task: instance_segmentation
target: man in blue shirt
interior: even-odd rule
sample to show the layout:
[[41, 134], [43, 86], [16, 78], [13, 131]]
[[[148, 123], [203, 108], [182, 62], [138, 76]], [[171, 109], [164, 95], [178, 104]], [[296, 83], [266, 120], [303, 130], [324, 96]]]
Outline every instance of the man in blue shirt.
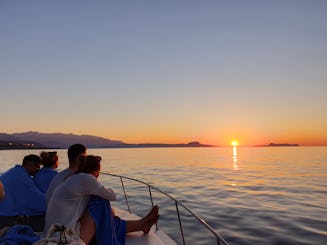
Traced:
[[0, 229], [6, 226], [15, 224], [22, 216], [27, 223], [33, 227], [34, 231], [42, 231], [44, 224], [44, 220], [46, 209], [45, 195], [37, 188], [33, 181], [32, 176], [40, 169], [41, 159], [39, 156], [32, 154], [24, 157], [22, 165], [17, 165], [10, 169], [0, 176], [0, 180], [3, 184], [6, 192], [4, 199], [0, 201]]

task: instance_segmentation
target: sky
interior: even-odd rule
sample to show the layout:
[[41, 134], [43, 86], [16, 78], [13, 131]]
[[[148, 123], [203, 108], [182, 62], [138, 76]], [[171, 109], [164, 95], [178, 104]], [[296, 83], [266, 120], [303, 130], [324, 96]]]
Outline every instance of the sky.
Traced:
[[275, 143], [297, 143], [303, 145], [327, 145], [327, 1], [291, 0], [179, 1], [168, 0], [146, 1], [64, 1], [30, 1], [0, 0], [0, 133], [35, 131], [46, 133], [59, 133], [87, 134], [130, 143], [186, 143], [192, 141], [221, 146], [230, 145], [231, 140], [237, 140], [240, 146], [248, 146]]

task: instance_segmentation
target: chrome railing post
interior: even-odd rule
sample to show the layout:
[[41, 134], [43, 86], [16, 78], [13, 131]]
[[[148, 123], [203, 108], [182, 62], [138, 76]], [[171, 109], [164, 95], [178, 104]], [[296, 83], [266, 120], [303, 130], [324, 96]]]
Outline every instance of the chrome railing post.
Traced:
[[148, 186], [150, 197], [152, 208], [154, 205], [152, 195], [151, 188], [149, 184]]
[[131, 212], [128, 200], [124, 185], [122, 177], [120, 175], [120, 178], [123, 190], [126, 202], [129, 213], [131, 213]]
[[182, 239], [183, 240], [183, 244], [185, 245], [185, 241], [183, 231], [183, 229], [180, 216], [178, 205], [177, 201], [175, 200], [176, 209], [178, 217], [180, 228]]
[[[151, 186], [149, 184], [148, 187], [151, 203], [152, 208], [154, 205], [152, 194], [151, 190]], [[156, 223], [156, 230], [159, 230], [158, 223]]]

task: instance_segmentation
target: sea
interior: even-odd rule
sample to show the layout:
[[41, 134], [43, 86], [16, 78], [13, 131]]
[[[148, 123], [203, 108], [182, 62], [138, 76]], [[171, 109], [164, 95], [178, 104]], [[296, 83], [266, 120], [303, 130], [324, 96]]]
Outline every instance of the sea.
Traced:
[[[179, 244], [184, 244], [179, 223], [181, 223], [185, 244], [217, 244], [216, 238], [211, 231], [204, 226], [182, 206], [186, 207], [212, 227], [229, 244], [241, 245], [266, 244], [311, 244], [322, 245], [327, 244], [327, 147], [252, 147], [154, 148], [89, 149], [88, 154], [98, 155], [102, 157], [102, 172], [120, 175], [139, 180], [149, 184], [160, 191], [134, 181], [112, 177], [103, 174], [98, 178], [104, 185], [115, 190], [119, 199], [111, 204], [115, 207], [127, 209], [124, 188], [131, 211], [143, 217], [149, 210], [152, 204], [149, 193], [150, 189], [153, 202], [159, 206], [160, 218], [157, 227], [169, 235]], [[20, 164], [24, 156], [31, 153], [39, 154], [41, 150], [1, 150], [0, 155], [0, 173], [5, 171], [16, 164]], [[60, 162], [60, 169], [67, 167], [67, 154], [65, 149], [58, 150]], [[167, 196], [159, 191], [166, 192]]]

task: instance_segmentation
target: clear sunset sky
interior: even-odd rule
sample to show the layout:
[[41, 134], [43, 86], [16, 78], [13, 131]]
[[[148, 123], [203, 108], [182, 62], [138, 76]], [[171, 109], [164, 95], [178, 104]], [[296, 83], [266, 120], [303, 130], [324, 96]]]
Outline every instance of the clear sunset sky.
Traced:
[[56, 132], [94, 135], [130, 143], [186, 143], [192, 141], [217, 145], [230, 145], [231, 140], [238, 140], [240, 145], [254, 145], [274, 143], [298, 143], [302, 145], [327, 145], [327, 0], [221, 1], [175, 1], [171, 0], [139, 1], [30, 1], [0, 0], [0, 133], [35, 131], [46, 133]]

